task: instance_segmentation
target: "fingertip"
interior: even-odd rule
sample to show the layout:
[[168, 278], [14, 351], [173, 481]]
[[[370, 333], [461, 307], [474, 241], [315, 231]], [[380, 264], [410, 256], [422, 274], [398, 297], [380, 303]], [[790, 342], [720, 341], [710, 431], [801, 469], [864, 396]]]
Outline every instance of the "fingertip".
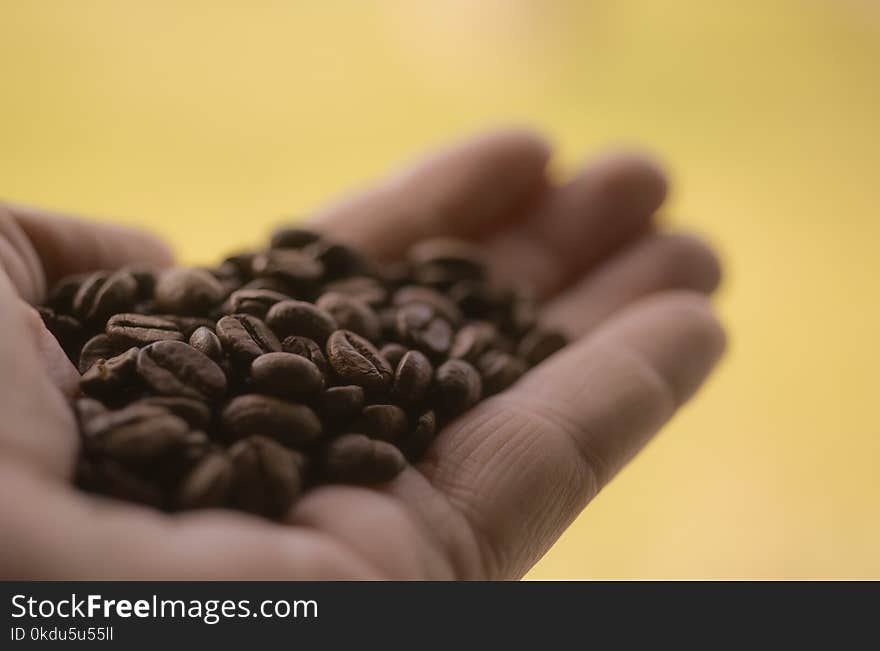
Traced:
[[722, 267], [718, 256], [710, 244], [703, 238], [687, 233], [677, 232], [657, 236], [663, 251], [664, 265], [668, 276], [667, 283], [670, 287], [678, 287], [710, 294], [716, 290], [722, 280]]
[[636, 206], [643, 212], [653, 212], [662, 205], [669, 193], [670, 182], [661, 162], [649, 154], [633, 150], [619, 150], [607, 153], [587, 168], [586, 173], [592, 173], [609, 195], [630, 205]]

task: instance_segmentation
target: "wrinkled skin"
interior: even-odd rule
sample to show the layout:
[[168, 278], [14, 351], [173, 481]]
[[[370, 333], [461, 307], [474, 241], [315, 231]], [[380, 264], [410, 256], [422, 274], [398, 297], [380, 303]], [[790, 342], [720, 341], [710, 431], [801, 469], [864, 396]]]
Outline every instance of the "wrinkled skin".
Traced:
[[665, 198], [666, 180], [654, 164], [635, 154], [616, 154], [584, 167], [561, 185], [546, 178], [549, 145], [532, 133], [508, 130], [473, 139], [432, 156], [360, 195], [319, 212], [313, 223], [332, 237], [357, 244], [380, 257], [391, 258], [419, 239], [443, 234], [470, 237], [481, 243], [495, 268], [508, 280], [532, 282], [546, 301], [545, 320], [566, 330], [575, 341], [534, 369], [510, 390], [481, 403], [442, 432], [424, 461], [378, 489], [332, 486], [314, 490], [298, 503], [281, 524], [233, 512], [211, 511], [170, 515], [81, 493], [68, 484], [77, 451], [76, 427], [65, 397], [76, 388], [76, 373], [29, 305], [41, 301], [50, 284], [66, 273], [138, 263], [169, 265], [173, 261], [166, 246], [148, 234], [15, 206], [0, 206], [0, 369], [4, 385], [0, 397], [0, 578], [356, 579], [518, 578], [528, 570], [606, 483], [696, 391], [722, 353], [725, 339], [706, 297], [719, 283], [719, 267], [710, 249], [689, 235], [657, 232], [651, 220]]

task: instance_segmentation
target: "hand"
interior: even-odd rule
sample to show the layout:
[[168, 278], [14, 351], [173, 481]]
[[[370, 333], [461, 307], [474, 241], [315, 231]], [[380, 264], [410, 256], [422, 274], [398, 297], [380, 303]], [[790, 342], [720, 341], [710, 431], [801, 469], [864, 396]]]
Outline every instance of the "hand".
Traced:
[[314, 221], [330, 236], [358, 244], [380, 257], [392, 257], [420, 238], [441, 235], [465, 236], [481, 242], [494, 266], [511, 282], [531, 282], [546, 300], [545, 318], [577, 339], [533, 370], [511, 389], [483, 402], [442, 431], [424, 461], [381, 488], [330, 486], [311, 491], [295, 506], [283, 525], [230, 511], [206, 511], [171, 515], [82, 493], [69, 484], [78, 444], [75, 422], [65, 396], [75, 390], [76, 373], [29, 304], [43, 299], [48, 284], [65, 274], [134, 263], [170, 265], [168, 249], [147, 234], [16, 207], [0, 208], [0, 369], [4, 387], [0, 397], [0, 577], [56, 579], [348, 579], [517, 578], [527, 571], [606, 483], [697, 389], [721, 354], [725, 339], [705, 296], [719, 281], [718, 263], [706, 246], [686, 235], [657, 233], [651, 222], [667, 191], [663, 176], [651, 163], [632, 155], [619, 155], [590, 165], [559, 186], [545, 178], [549, 146], [532, 134], [507, 130], [470, 141], [415, 166], [369, 192], [322, 212]]

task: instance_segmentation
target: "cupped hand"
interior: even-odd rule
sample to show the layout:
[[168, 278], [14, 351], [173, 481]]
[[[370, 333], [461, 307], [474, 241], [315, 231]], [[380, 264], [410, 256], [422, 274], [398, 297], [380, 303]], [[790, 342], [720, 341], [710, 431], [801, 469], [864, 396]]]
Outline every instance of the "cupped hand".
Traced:
[[501, 131], [471, 140], [410, 167], [372, 189], [319, 213], [313, 225], [332, 237], [362, 246], [380, 258], [392, 258], [422, 238], [443, 235], [471, 238], [483, 245], [491, 264], [508, 281], [532, 284], [545, 300], [544, 320], [569, 332], [574, 342], [539, 365], [510, 389], [483, 402], [442, 431], [423, 461], [381, 487], [325, 486], [306, 494], [281, 524], [226, 510], [169, 514], [82, 493], [69, 484], [79, 441], [68, 401], [78, 376], [30, 306], [44, 298], [47, 286], [64, 274], [131, 264], [169, 265], [172, 259], [165, 245], [145, 233], [14, 206], [0, 206], [0, 414], [0, 577], [56, 579], [472, 579], [519, 578], [540, 558], [583, 508], [698, 388], [722, 353], [725, 339], [706, 297], [720, 281], [717, 260], [706, 246], [688, 235], [658, 232], [651, 223], [667, 192], [663, 175], [651, 162], [634, 155], [614, 155], [588, 165], [563, 184], [554, 184], [545, 175], [550, 149], [541, 138], [523, 131]]

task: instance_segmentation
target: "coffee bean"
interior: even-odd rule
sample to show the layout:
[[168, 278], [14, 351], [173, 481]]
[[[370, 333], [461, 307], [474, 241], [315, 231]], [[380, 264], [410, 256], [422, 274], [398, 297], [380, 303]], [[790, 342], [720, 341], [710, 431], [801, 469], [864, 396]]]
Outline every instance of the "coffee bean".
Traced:
[[189, 430], [186, 422], [161, 407], [134, 404], [123, 409], [100, 414], [90, 419], [84, 426], [84, 442], [87, 452], [111, 458], [124, 463], [145, 464], [155, 460], [170, 449], [180, 444]]
[[453, 333], [449, 322], [437, 315], [433, 307], [423, 303], [412, 303], [398, 308], [395, 324], [398, 337], [408, 345], [423, 352], [431, 357], [438, 358], [447, 354], [451, 345]]
[[417, 286], [406, 286], [397, 290], [392, 297], [392, 303], [396, 306], [405, 306], [417, 303], [425, 304], [433, 308], [435, 313], [444, 319], [452, 326], [457, 326], [462, 322], [463, 316], [457, 305], [447, 297], [439, 292], [427, 287]]
[[256, 277], [241, 286], [240, 290], [264, 290], [271, 291], [286, 295], [290, 298], [298, 298], [300, 291], [284, 281], [278, 278], [268, 277]]
[[342, 294], [359, 300], [375, 308], [385, 303], [388, 299], [388, 291], [385, 286], [376, 279], [366, 276], [354, 276], [327, 283], [324, 288], [326, 292], [333, 292]]
[[80, 378], [80, 389], [87, 395], [111, 402], [123, 397], [132, 390], [132, 381], [135, 376], [138, 349], [134, 347], [125, 352], [106, 360], [98, 359]]
[[98, 334], [87, 341], [83, 346], [79, 356], [78, 369], [83, 374], [96, 362], [100, 359], [108, 359], [114, 356], [123, 350], [119, 346], [112, 342], [106, 334]]
[[324, 240], [319, 240], [306, 246], [303, 251], [320, 263], [328, 279], [338, 278], [343, 276], [360, 275], [371, 271], [372, 266], [360, 252], [348, 246]]
[[95, 323], [102, 323], [110, 316], [115, 313], [124, 312], [134, 305], [137, 297], [137, 282], [131, 273], [123, 270], [111, 273], [103, 271], [95, 272], [85, 279], [79, 287], [73, 299], [72, 306], [75, 315], [84, 321]]
[[318, 282], [324, 273], [324, 265], [307, 253], [295, 249], [277, 248], [258, 255], [254, 258], [252, 268], [255, 276], [276, 278], [301, 289], [311, 287]]
[[292, 335], [308, 337], [323, 346], [329, 337], [338, 327], [336, 322], [332, 315], [310, 303], [302, 301], [290, 300], [277, 303], [267, 312], [266, 321], [270, 328], [282, 339]]
[[256, 317], [244, 313], [224, 317], [216, 323], [216, 333], [224, 349], [235, 363], [245, 368], [255, 359], [261, 355], [270, 352], [277, 352], [281, 350], [281, 345], [274, 333], [264, 322]]
[[137, 359], [137, 373], [147, 386], [160, 395], [183, 396], [208, 401], [218, 400], [225, 393], [227, 384], [225, 375], [219, 366], [208, 357], [185, 343], [176, 341], [160, 341], [141, 349]]
[[155, 291], [155, 298], [158, 310], [172, 314], [185, 315], [197, 315], [210, 309], [222, 300], [224, 295], [224, 290], [220, 281], [208, 272], [202, 269], [175, 268], [163, 272], [157, 280]]
[[403, 442], [402, 448], [407, 459], [415, 461], [422, 457], [435, 439], [437, 431], [437, 419], [434, 410], [430, 410], [421, 414], [413, 431], [407, 439]]
[[409, 250], [408, 259], [415, 269], [416, 278], [421, 282], [428, 284], [445, 284], [466, 279], [484, 279], [488, 273], [484, 253], [478, 246], [468, 242], [446, 238], [436, 238], [418, 243]]
[[192, 316], [185, 316], [169, 314], [156, 315], [174, 323], [184, 336], [184, 340], [188, 340], [197, 329], [204, 327], [212, 331], [215, 327], [215, 321], [208, 318]]
[[73, 301], [75, 296], [83, 282], [91, 276], [93, 272], [89, 273], [83, 273], [73, 274], [63, 277], [53, 286], [49, 292], [46, 305], [55, 311], [60, 313], [71, 314], [73, 311]]
[[499, 315], [509, 308], [512, 297], [507, 289], [482, 281], [473, 281], [465, 280], [457, 283], [450, 288], [448, 294], [449, 298], [454, 301], [465, 315], [470, 318], [483, 319], [497, 319]]
[[270, 248], [301, 248], [320, 239], [320, 235], [316, 232], [306, 229], [297, 227], [281, 227], [273, 232], [270, 239]]
[[365, 407], [355, 427], [357, 430], [375, 438], [392, 442], [401, 441], [409, 432], [409, 422], [405, 411], [398, 406], [387, 404], [373, 404]]
[[452, 418], [459, 415], [478, 402], [481, 396], [482, 388], [480, 376], [473, 366], [463, 360], [452, 359], [444, 363], [437, 368], [434, 380], [434, 390], [438, 407], [445, 417]]
[[142, 300], [153, 297], [157, 280], [157, 270], [151, 267], [136, 265], [124, 267], [124, 270], [129, 272], [135, 280], [137, 287], [137, 298]]
[[509, 332], [519, 337], [536, 326], [538, 315], [538, 307], [536, 299], [531, 294], [520, 291], [516, 295], [512, 300], [508, 310], [508, 314], [505, 320], [505, 324]]
[[328, 388], [322, 393], [320, 404], [320, 412], [323, 418], [334, 426], [338, 426], [346, 424], [360, 414], [364, 407], [365, 401], [364, 389], [356, 385], [347, 385]]
[[179, 396], [149, 396], [138, 400], [137, 404], [149, 406], [156, 406], [165, 409], [176, 416], [186, 421], [190, 427], [198, 430], [208, 427], [211, 421], [212, 413], [208, 405], [200, 400]]
[[455, 335], [449, 354], [451, 358], [463, 359], [470, 362], [474, 362], [487, 350], [494, 344], [498, 336], [497, 329], [489, 322], [474, 322], [464, 326]]
[[81, 430], [85, 428], [86, 424], [92, 419], [108, 411], [107, 407], [97, 400], [92, 398], [85, 397], [76, 399], [74, 403], [74, 411]]
[[327, 342], [327, 355], [329, 363], [338, 377], [347, 384], [353, 384], [363, 387], [368, 393], [380, 394], [386, 391], [390, 386], [392, 378], [392, 371], [389, 365], [369, 341], [352, 332], [344, 330], [338, 330], [331, 335]]
[[371, 341], [377, 341], [381, 334], [381, 325], [378, 316], [371, 307], [359, 299], [336, 292], [328, 292], [321, 295], [316, 302], [316, 306], [330, 314], [336, 322], [339, 329], [349, 330]]
[[234, 475], [233, 464], [226, 454], [219, 452], [215, 452], [207, 456], [195, 466], [178, 488], [174, 498], [175, 507], [182, 510], [223, 506], [233, 483]]
[[380, 348], [380, 355], [386, 359], [392, 369], [396, 369], [400, 361], [408, 351], [406, 347], [397, 343], [388, 343]]
[[234, 469], [234, 483], [231, 497], [232, 505], [239, 509], [273, 518], [279, 518], [286, 514], [303, 489], [304, 483], [305, 458], [298, 452], [286, 448], [269, 438], [256, 435], [242, 439], [229, 448], [228, 455]]
[[61, 314], [48, 307], [38, 307], [37, 310], [47, 330], [52, 334], [69, 357], [73, 357], [84, 336], [84, 331], [81, 323], [72, 316]]
[[95, 459], [87, 458], [81, 458], [76, 471], [76, 483], [84, 489], [119, 499], [163, 509], [166, 501], [165, 494], [157, 483], [138, 475], [134, 471], [111, 459], [100, 457]]
[[281, 301], [290, 300], [290, 297], [282, 293], [266, 289], [240, 289], [231, 293], [223, 306], [223, 311], [228, 314], [239, 313], [250, 314], [262, 319], [266, 317], [267, 312], [272, 306]]
[[250, 373], [255, 387], [262, 393], [272, 395], [289, 400], [310, 399], [324, 389], [324, 378], [321, 372], [314, 363], [299, 355], [283, 352], [272, 352], [257, 357], [252, 363]]
[[527, 364], [520, 359], [509, 354], [499, 351], [488, 351], [481, 356], [477, 362], [477, 367], [482, 377], [484, 394], [486, 396], [498, 393], [512, 386], [527, 370]]
[[292, 447], [306, 446], [317, 440], [322, 435], [322, 424], [313, 411], [305, 405], [285, 402], [273, 397], [256, 394], [249, 394], [236, 397], [226, 405], [221, 415], [221, 424], [228, 437], [233, 440], [239, 439], [252, 435], [267, 436]]
[[391, 393], [393, 399], [403, 405], [415, 405], [423, 399], [431, 383], [434, 372], [431, 362], [424, 354], [415, 350], [406, 353], [402, 358], [396, 368]]
[[219, 338], [209, 327], [201, 326], [195, 330], [189, 338], [189, 345], [198, 351], [205, 355], [218, 364], [223, 360], [223, 348]]
[[528, 333], [520, 342], [517, 350], [518, 355], [530, 366], [536, 365], [543, 361], [554, 353], [563, 348], [567, 343], [566, 337], [558, 331], [546, 330], [539, 328], [535, 328]]
[[175, 323], [159, 317], [128, 313], [124, 313], [111, 316], [106, 325], [106, 333], [114, 343], [120, 346], [134, 346], [141, 347], [157, 341], [168, 340], [181, 341], [185, 338]]
[[172, 448], [151, 465], [149, 469], [153, 475], [156, 482], [166, 490], [172, 493], [178, 489], [183, 481], [193, 470], [200, 463], [209, 455], [221, 451], [218, 447], [212, 444], [205, 432], [198, 430], [191, 430], [183, 438], [180, 443]]
[[398, 475], [406, 466], [406, 461], [401, 452], [393, 445], [384, 441], [372, 439], [362, 434], [352, 433], [338, 437], [328, 444], [323, 452], [322, 467], [324, 475], [328, 480], [341, 483], [370, 484], [389, 481]]
[[307, 337], [291, 335], [285, 338], [282, 342], [282, 351], [301, 356], [312, 362], [319, 370], [325, 378], [329, 377], [330, 371], [329, 365], [320, 347], [315, 341]]
[[223, 261], [223, 265], [230, 265], [236, 269], [240, 281], [244, 283], [252, 279], [252, 264], [256, 253], [248, 251], [242, 251], [228, 256]]

